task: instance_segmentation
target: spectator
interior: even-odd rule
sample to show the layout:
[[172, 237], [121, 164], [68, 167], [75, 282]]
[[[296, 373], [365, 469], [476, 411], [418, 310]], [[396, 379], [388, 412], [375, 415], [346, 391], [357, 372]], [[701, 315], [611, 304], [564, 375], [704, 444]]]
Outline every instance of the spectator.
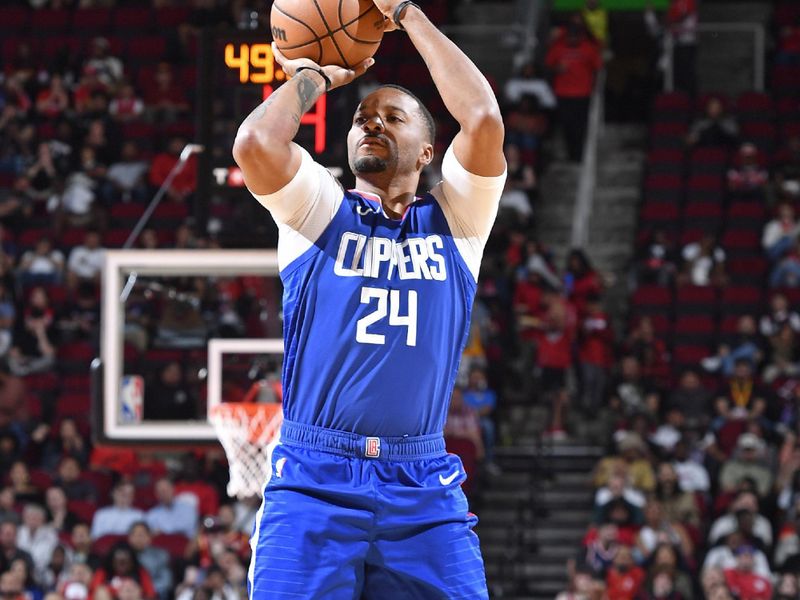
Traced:
[[69, 107], [70, 101], [69, 92], [64, 83], [63, 78], [59, 75], [53, 75], [50, 79], [48, 87], [42, 89], [38, 94], [36, 100], [36, 110], [44, 119], [55, 119], [61, 116]]
[[778, 335], [783, 328], [788, 325], [794, 333], [800, 333], [800, 315], [794, 310], [792, 310], [785, 295], [781, 293], [774, 293], [770, 299], [770, 311], [761, 318], [759, 322], [759, 331], [761, 335], [769, 338]]
[[72, 564], [66, 577], [57, 584], [56, 591], [62, 595], [61, 600], [65, 599], [69, 600], [74, 599], [89, 598], [89, 590], [93, 575], [93, 571], [87, 564], [78, 562]]
[[60, 250], [53, 248], [51, 240], [45, 236], [36, 241], [35, 249], [24, 252], [20, 260], [18, 271], [21, 283], [26, 286], [38, 284], [57, 284], [62, 279], [64, 264], [64, 257]]
[[642, 246], [637, 259], [635, 271], [635, 281], [637, 285], [652, 284], [666, 286], [671, 284], [677, 271], [677, 259], [673, 243], [668, 237], [665, 231], [657, 228], [650, 236], [649, 240]]
[[206, 576], [202, 584], [184, 588], [176, 597], [176, 600], [193, 600], [199, 597], [207, 597], [216, 600], [237, 600], [240, 596], [230, 583], [226, 581], [224, 574], [221, 568], [216, 565], [212, 565], [206, 572]]
[[508, 174], [504, 190], [500, 199], [501, 219], [503, 213], [508, 213], [509, 221], [516, 223], [529, 223], [533, 212], [533, 198], [536, 187], [536, 178], [533, 166], [522, 161], [519, 148], [515, 144], [507, 143], [505, 147], [505, 152]]
[[626, 355], [618, 362], [619, 372], [612, 381], [610, 388], [612, 401], [620, 404], [624, 415], [629, 416], [638, 413], [645, 413], [649, 410], [648, 406], [653, 403], [651, 399], [655, 393], [655, 387], [651, 379], [643, 375], [639, 361], [635, 356]]
[[89, 229], [84, 236], [84, 243], [73, 248], [70, 253], [67, 265], [67, 283], [72, 289], [76, 289], [79, 283], [83, 281], [98, 284], [103, 269], [105, 250], [101, 245], [100, 233], [96, 230]]
[[156, 481], [154, 487], [157, 504], [146, 513], [146, 522], [150, 529], [156, 533], [179, 533], [189, 538], [193, 538], [196, 534], [198, 517], [196, 503], [190, 502], [180, 498], [175, 498], [174, 485], [170, 479], [164, 476]]
[[698, 119], [691, 125], [687, 139], [689, 146], [702, 147], [708, 146], [719, 147], [731, 147], [738, 142], [739, 128], [733, 117], [727, 115], [722, 101], [718, 98], [713, 97], [708, 100], [705, 108], [703, 118]]
[[183, 368], [180, 363], [173, 361], [163, 366], [159, 373], [159, 377], [149, 386], [149, 390], [144, 402], [144, 420], [177, 420], [196, 419], [198, 416], [197, 412], [196, 399], [185, 381]]
[[789, 251], [785, 253], [781, 259], [775, 263], [772, 271], [769, 277], [769, 285], [774, 288], [787, 287], [795, 288], [800, 286], [800, 238], [796, 238]]
[[91, 535], [93, 539], [111, 534], [122, 535], [127, 534], [132, 523], [146, 519], [144, 513], [140, 510], [133, 507], [134, 493], [134, 486], [126, 481], [121, 481], [114, 486], [111, 493], [113, 504], [99, 509], [93, 517]]
[[759, 364], [764, 356], [755, 318], [750, 315], [743, 315], [737, 320], [736, 336], [732, 344], [721, 344], [715, 356], [703, 359], [702, 364], [705, 369], [713, 372], [718, 370], [726, 377], [733, 375], [737, 362], [744, 361], [754, 366]]
[[[81, 478], [81, 465], [72, 451], [61, 458], [58, 468], [54, 483], [64, 490], [68, 500], [81, 500], [96, 501], [97, 497], [97, 491], [91, 482]], [[78, 442], [74, 442], [69, 445], [78, 444]], [[86, 453], [85, 448], [81, 452]]]
[[583, 150], [588, 124], [588, 116], [595, 76], [602, 66], [602, 59], [600, 50], [595, 42], [590, 39], [586, 33], [582, 20], [578, 17], [569, 21], [564, 33], [555, 39], [547, 53], [545, 60], [546, 66], [554, 71], [553, 89], [557, 97], [559, 122], [564, 134], [567, 146], [569, 161], [578, 162], [582, 161]]
[[734, 165], [728, 170], [727, 177], [728, 190], [736, 198], [764, 200], [769, 176], [767, 170], [760, 165], [757, 147], [751, 143], [744, 143], [740, 147], [734, 159]]
[[201, 470], [201, 465], [197, 456], [192, 453], [185, 453], [182, 458], [181, 465], [175, 485], [175, 491], [178, 496], [188, 495], [196, 499], [199, 516], [216, 515], [219, 509], [219, 495], [216, 489], [204, 479]]
[[96, 571], [90, 586], [90, 594], [96, 594], [101, 589], [106, 588], [114, 596], [119, 596], [122, 587], [127, 580], [132, 580], [141, 587], [142, 597], [146, 600], [156, 600], [158, 596], [150, 576], [146, 569], [140, 565], [135, 552], [127, 542], [119, 542], [110, 550], [103, 566]]
[[114, 88], [122, 80], [124, 69], [122, 61], [118, 58], [110, 54], [110, 42], [105, 38], [101, 37], [97, 37], [92, 40], [91, 47], [91, 54], [85, 65], [90, 68], [94, 69], [100, 82], [108, 88]]
[[137, 522], [131, 526], [128, 536], [128, 543], [134, 551], [139, 562], [149, 574], [160, 599], [167, 600], [171, 591], [173, 591], [173, 577], [170, 565], [170, 557], [167, 551], [152, 545], [152, 537], [150, 527], [144, 522]]
[[591, 568], [593, 575], [604, 578], [607, 571], [620, 548], [620, 534], [618, 526], [612, 523], [604, 523], [589, 532], [584, 540], [585, 549], [578, 558], [578, 563], [583, 562]]
[[[654, 382], [666, 378], [669, 371], [669, 354], [663, 340], [658, 337], [652, 319], [646, 316], [638, 319], [635, 326], [629, 333], [623, 346], [623, 350], [625, 354], [634, 358], [638, 363], [638, 368], [646, 388], [650, 388]], [[634, 369], [633, 365], [629, 365], [627, 369]], [[624, 367], [625, 356], [622, 359]]]
[[156, 69], [153, 81], [148, 84], [144, 91], [144, 98], [147, 109], [154, 121], [167, 123], [174, 120], [189, 111], [190, 106], [184, 89], [175, 82], [172, 66], [166, 62], [160, 62]]
[[794, 248], [800, 229], [800, 223], [796, 222], [794, 206], [788, 202], [782, 202], [776, 209], [776, 217], [768, 222], [764, 228], [762, 238], [762, 245], [770, 261], [774, 263], [779, 261]]
[[[724, 577], [724, 570], [736, 568], [737, 558], [735, 554], [736, 549], [745, 544], [745, 539], [741, 532], [735, 531], [725, 536], [722, 544], [714, 545], [707, 554], [703, 564], [703, 588], [716, 582], [720, 575]], [[753, 572], [763, 577], [770, 578], [772, 575], [767, 557], [762, 551], [755, 549], [753, 556], [754, 565]]]
[[683, 438], [675, 445], [673, 456], [673, 467], [677, 475], [680, 488], [686, 492], [693, 493], [699, 492], [704, 493], [708, 493], [711, 485], [708, 472], [701, 462], [692, 458], [690, 451], [690, 445], [687, 439]]
[[83, 340], [91, 343], [98, 339], [100, 323], [100, 300], [98, 292], [98, 287], [94, 282], [86, 280], [79, 282], [72, 296], [67, 300], [58, 320], [59, 336], [62, 342], [78, 340]]
[[[743, 536], [744, 543], [755, 543], [765, 548], [771, 548], [773, 538], [771, 525], [768, 519], [759, 513], [759, 506], [757, 496], [750, 492], [741, 492], [731, 504], [727, 513], [719, 517], [712, 524], [708, 536], [708, 540], [711, 545], [717, 544], [721, 540], [728, 537], [732, 533], [737, 532]], [[729, 545], [731, 552], [737, 547]]]
[[652, 492], [655, 488], [656, 481], [651, 464], [646, 458], [646, 447], [644, 441], [637, 433], [627, 432], [619, 437], [617, 444], [618, 452], [617, 456], [608, 456], [601, 459], [595, 469], [593, 480], [595, 487], [600, 487], [607, 484], [611, 475], [615, 473], [624, 474], [633, 487], [642, 492]]
[[23, 510], [22, 517], [22, 524], [17, 531], [17, 546], [22, 550], [30, 554], [33, 560], [36, 580], [43, 581], [53, 553], [59, 542], [56, 529], [46, 523], [46, 511], [42, 506], [35, 504], [27, 504]]
[[494, 418], [493, 413], [497, 403], [497, 395], [495, 391], [489, 388], [486, 372], [480, 367], [475, 367], [470, 371], [468, 386], [463, 395], [464, 403], [478, 412], [486, 461], [485, 466], [490, 473], [495, 475], [499, 474], [499, 468], [493, 461], [496, 436]]
[[796, 571], [796, 568], [800, 562], [800, 513], [796, 513], [793, 519], [785, 523], [778, 536], [774, 554], [774, 564], [778, 570], [785, 571]]
[[93, 551], [90, 524], [83, 522], [78, 522], [72, 528], [70, 538], [70, 545], [68, 555], [69, 562], [73, 564], [85, 564], [92, 570], [98, 568], [102, 562], [102, 557]]
[[9, 481], [17, 503], [26, 503], [28, 502], [40, 504], [43, 502], [42, 492], [31, 482], [30, 471], [25, 461], [19, 460], [13, 463], [10, 468], [8, 474]]
[[584, 7], [581, 12], [582, 17], [590, 36], [599, 44], [601, 48], [607, 48], [609, 45], [609, 37], [608, 14], [605, 8], [601, 4], [599, 0], [585, 0]]
[[[650, 568], [651, 572], [656, 574], [661, 573], [669, 574], [672, 587], [677, 594], [677, 598], [688, 600], [694, 597], [694, 587], [692, 579], [688, 574], [688, 569], [686, 565], [686, 560], [681, 558], [676, 547], [669, 543], [664, 542], [659, 543], [652, 555], [650, 563]], [[676, 596], [667, 596], [669, 598]]]
[[35, 600], [42, 598], [43, 594], [42, 587], [34, 576], [33, 571], [29, 563], [21, 557], [11, 562], [9, 571], [16, 576], [18, 582], [22, 582], [22, 586], [24, 591], [23, 598], [32, 598]]
[[572, 571], [570, 577], [569, 589], [562, 592], [557, 595], [555, 600], [588, 600], [593, 597], [594, 585], [591, 569], [586, 565], [582, 563], [578, 563]]
[[564, 289], [569, 299], [574, 303], [578, 312], [581, 316], [585, 311], [587, 299], [591, 297], [597, 297], [602, 291], [603, 284], [599, 275], [592, 266], [586, 253], [579, 249], [572, 249], [567, 258], [567, 263], [564, 276]]
[[642, 588], [645, 580], [645, 573], [643, 569], [635, 564], [631, 547], [626, 545], [620, 545], [606, 576], [606, 581], [609, 597], [620, 600], [633, 600]]
[[737, 451], [736, 457], [729, 460], [724, 464], [719, 476], [719, 483], [723, 491], [731, 492], [737, 488], [743, 479], [749, 478], [755, 481], [759, 496], [764, 499], [772, 490], [773, 480], [772, 470], [765, 463], [763, 457], [765, 449], [765, 444], [763, 440], [753, 433], [748, 432], [740, 435], [736, 445]]
[[728, 421], [740, 421], [745, 420], [761, 422], [763, 425], [770, 426], [767, 420], [769, 391], [758, 385], [754, 377], [752, 364], [747, 358], [740, 358], [734, 364], [733, 374], [728, 378], [724, 391], [717, 398], [715, 402], [715, 411], [718, 416], [712, 423], [713, 429], [720, 431]]
[[12, 374], [20, 376], [47, 371], [51, 369], [55, 362], [54, 317], [53, 309], [49, 305], [49, 299], [43, 287], [37, 286], [31, 290], [26, 310], [17, 321], [14, 336], [14, 345], [9, 353], [9, 367]]
[[644, 494], [632, 487], [628, 482], [625, 476], [620, 470], [611, 474], [608, 479], [607, 485], [597, 489], [594, 501], [595, 513], [594, 522], [598, 522], [599, 515], [597, 509], [605, 505], [611, 501], [620, 498], [624, 499], [627, 503], [640, 509], [644, 508], [646, 500]]
[[509, 78], [504, 88], [504, 94], [507, 101], [512, 103], [516, 103], [520, 101], [524, 95], [529, 95], [534, 97], [541, 108], [550, 111], [556, 108], [557, 104], [556, 98], [547, 80], [538, 76], [535, 65], [532, 61], [528, 61], [521, 68], [518, 73]]
[[122, 146], [120, 159], [109, 167], [101, 193], [105, 206], [111, 206], [120, 198], [123, 202], [134, 201], [141, 202], [147, 198], [148, 194], [145, 176], [148, 170], [148, 163], [141, 158], [137, 144], [131, 141], [125, 141]]
[[663, 514], [670, 522], [686, 524], [699, 529], [701, 516], [697, 503], [693, 494], [682, 489], [675, 468], [668, 462], [663, 462], [658, 465], [657, 480], [655, 491], [655, 498], [659, 501]]
[[444, 430], [445, 438], [470, 442], [474, 446], [476, 458], [481, 461], [485, 456], [479, 412], [465, 402], [462, 390], [456, 387], [453, 391]]
[[[671, 0], [667, 12], [663, 35], [671, 36], [672, 56], [666, 56], [666, 61], [671, 62], [673, 74], [673, 85], [675, 89], [683, 91], [693, 96], [696, 90], [696, 65], [698, 13], [696, 0]], [[652, 8], [649, 4], [645, 14], [645, 20], [652, 36], [662, 36], [662, 28]]]
[[4, 571], [10, 568], [14, 561], [21, 559], [27, 563], [31, 570], [33, 567], [33, 559], [29, 553], [18, 546], [18, 527], [16, 521], [8, 521], [0, 522], [0, 571]]
[[705, 387], [698, 373], [692, 369], [687, 369], [681, 374], [677, 385], [669, 397], [667, 405], [670, 410], [677, 410], [684, 416], [686, 428], [698, 431], [704, 431], [710, 422], [709, 413], [711, 406], [711, 394]]
[[46, 506], [49, 518], [49, 525], [59, 533], [66, 533], [71, 532], [75, 524], [79, 522], [78, 516], [68, 509], [68, 501], [65, 493], [63, 489], [57, 486], [51, 486], [46, 490], [45, 497]]
[[47, 200], [56, 188], [60, 177], [64, 173], [60, 173], [54, 160], [53, 154], [50, 145], [46, 142], [41, 142], [38, 147], [37, 158], [35, 162], [29, 166], [25, 172], [25, 176], [30, 183], [30, 196], [37, 201], [42, 201]]
[[613, 332], [609, 317], [603, 309], [600, 298], [590, 294], [586, 299], [586, 308], [581, 324], [579, 335], [579, 361], [580, 367], [582, 408], [587, 415], [595, 415], [600, 408], [606, 396], [606, 389], [609, 378], [609, 372], [613, 365]]
[[791, 134], [787, 136], [785, 146], [777, 152], [773, 160], [773, 171], [775, 186], [780, 195], [789, 199], [797, 199], [800, 195], [800, 135], [793, 135]]
[[[170, 172], [174, 168], [185, 145], [183, 138], [175, 137], [170, 140], [165, 151], [158, 153], [153, 160], [149, 175], [149, 182], [154, 187], [160, 187], [166, 180]], [[191, 156], [183, 167], [180, 173], [176, 175], [166, 193], [167, 197], [172, 201], [181, 202], [189, 200], [196, 188], [197, 172], [196, 174], [197, 164], [195, 156]]]
[[719, 287], [725, 285], [727, 278], [725, 271], [725, 265], [726, 255], [724, 250], [720, 247], [712, 234], [705, 234], [699, 242], [692, 242], [683, 247], [682, 251], [683, 265], [677, 282], [682, 285], [707, 286], [713, 285]]
[[145, 107], [143, 101], [137, 96], [133, 86], [129, 83], [123, 83], [116, 95], [109, 105], [109, 113], [117, 122], [125, 122], [134, 121], [142, 115]]
[[638, 533], [636, 546], [644, 561], [650, 561], [660, 544], [666, 544], [679, 549], [682, 556], [692, 558], [694, 550], [694, 546], [688, 533], [681, 523], [670, 518], [664, 511], [660, 502], [651, 499], [644, 508], [644, 524]]
[[731, 592], [738, 597], [750, 600], [770, 600], [772, 596], [772, 585], [770, 579], [754, 572], [754, 557], [755, 549], [746, 543], [733, 550], [736, 557], [736, 566], [724, 570], [725, 578]]

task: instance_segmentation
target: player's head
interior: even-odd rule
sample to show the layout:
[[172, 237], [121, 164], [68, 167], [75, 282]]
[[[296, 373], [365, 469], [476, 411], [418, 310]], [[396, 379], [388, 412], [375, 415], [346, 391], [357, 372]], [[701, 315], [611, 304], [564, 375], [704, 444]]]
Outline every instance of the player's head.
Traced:
[[384, 85], [366, 96], [359, 105], [354, 115], [352, 127], [348, 135], [348, 152], [350, 168], [357, 177], [383, 173], [391, 175], [418, 172], [432, 160], [435, 126], [433, 118], [428, 110], [414, 94], [402, 87], [393, 85]]

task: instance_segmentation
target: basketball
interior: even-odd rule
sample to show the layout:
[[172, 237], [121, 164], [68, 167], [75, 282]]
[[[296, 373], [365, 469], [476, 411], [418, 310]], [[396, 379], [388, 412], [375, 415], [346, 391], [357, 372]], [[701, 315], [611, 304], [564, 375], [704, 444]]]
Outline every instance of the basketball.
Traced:
[[289, 59], [308, 58], [320, 65], [337, 65], [350, 68], [373, 55], [378, 50], [385, 28], [385, 18], [371, 0], [278, 0], [272, 4], [270, 21], [272, 37], [280, 51]]

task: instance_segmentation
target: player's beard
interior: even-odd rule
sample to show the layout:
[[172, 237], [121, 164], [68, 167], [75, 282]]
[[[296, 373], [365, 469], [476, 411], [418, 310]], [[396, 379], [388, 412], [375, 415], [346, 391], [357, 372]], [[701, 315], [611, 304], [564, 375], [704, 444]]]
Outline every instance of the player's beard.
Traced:
[[357, 174], [380, 173], [386, 171], [388, 167], [388, 161], [382, 158], [372, 155], [369, 155], [356, 158], [352, 166], [353, 172]]

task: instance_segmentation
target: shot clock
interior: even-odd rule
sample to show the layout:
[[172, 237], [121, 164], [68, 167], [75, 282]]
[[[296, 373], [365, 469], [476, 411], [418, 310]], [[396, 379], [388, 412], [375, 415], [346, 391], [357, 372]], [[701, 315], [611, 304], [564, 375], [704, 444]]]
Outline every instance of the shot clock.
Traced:
[[[215, 206], [226, 203], [237, 210], [239, 204], [256, 205], [245, 188], [241, 173], [232, 158], [232, 147], [239, 125], [249, 113], [287, 81], [287, 76], [274, 58], [269, 31], [205, 30], [201, 40], [198, 68], [197, 106], [198, 110], [198, 141], [209, 150], [200, 157], [198, 189], [200, 198], [210, 199], [203, 217], [214, 216]], [[356, 86], [345, 86], [320, 97], [314, 107], [304, 115], [295, 141], [309, 151], [316, 161], [330, 168], [335, 174], [347, 173], [346, 136], [357, 101]], [[256, 219], [246, 219], [249, 225]]]

